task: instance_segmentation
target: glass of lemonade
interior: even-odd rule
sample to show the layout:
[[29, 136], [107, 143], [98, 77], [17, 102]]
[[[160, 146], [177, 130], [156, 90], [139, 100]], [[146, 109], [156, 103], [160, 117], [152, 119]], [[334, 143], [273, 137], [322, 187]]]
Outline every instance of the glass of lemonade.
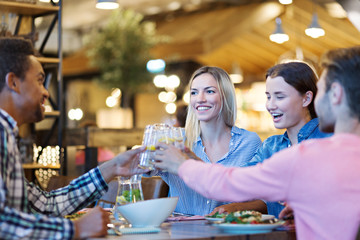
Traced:
[[183, 130], [181, 127], [174, 127], [171, 129], [171, 133], [173, 140], [174, 138], [174, 146], [178, 148], [183, 151], [185, 147], [185, 144]]
[[147, 125], [144, 132], [142, 145], [146, 146], [146, 150], [140, 154], [139, 167], [146, 169], [154, 170], [153, 164], [153, 155], [155, 150], [155, 146], [157, 142], [157, 134], [156, 127], [153, 125]]
[[158, 142], [175, 145], [178, 149], [184, 150], [184, 140], [183, 129], [179, 127], [172, 127], [168, 125], [163, 123], [158, 123], [160, 124], [147, 125], [144, 132], [142, 145], [146, 146], [146, 150], [140, 154], [139, 167], [150, 170], [154, 170], [153, 161], [153, 157], [156, 149], [155, 147]]

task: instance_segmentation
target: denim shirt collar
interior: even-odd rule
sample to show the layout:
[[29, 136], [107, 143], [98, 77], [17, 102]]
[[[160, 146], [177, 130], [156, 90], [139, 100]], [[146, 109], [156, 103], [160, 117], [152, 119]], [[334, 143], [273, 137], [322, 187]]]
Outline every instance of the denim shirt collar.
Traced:
[[[231, 131], [231, 136], [233, 136], [235, 134], [240, 134], [240, 129], [234, 126], [232, 126]], [[200, 143], [203, 147], [203, 145], [201, 137], [201, 133], [197, 138], [195, 142], [194, 143], [198, 144]]]
[[[235, 126], [232, 126], [231, 131], [231, 137], [229, 145], [229, 150], [218, 162], [224, 159], [225, 158], [234, 151], [235, 147], [235, 140], [233, 136], [237, 134], [241, 134], [241, 129]], [[194, 143], [194, 144], [199, 145], [202, 147], [202, 151], [205, 153], [205, 147], [203, 143], [200, 134], [197, 139]], [[210, 160], [208, 159], [206, 154], [205, 154], [208, 162], [209, 161], [210, 163]]]
[[[318, 118], [314, 118], [305, 124], [300, 130], [297, 136], [298, 136], [298, 142], [300, 142], [304, 140], [309, 138], [311, 134], [315, 131], [319, 124], [318, 122]], [[283, 134], [283, 136], [288, 142], [289, 140], [289, 144], [291, 144], [288, 136], [287, 131]]]

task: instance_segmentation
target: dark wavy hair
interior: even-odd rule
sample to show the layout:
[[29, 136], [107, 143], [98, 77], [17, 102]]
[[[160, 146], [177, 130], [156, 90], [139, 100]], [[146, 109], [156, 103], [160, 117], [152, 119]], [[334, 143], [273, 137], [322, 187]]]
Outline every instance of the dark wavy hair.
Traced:
[[326, 92], [330, 89], [332, 82], [339, 82], [343, 87], [345, 91], [347, 100], [352, 116], [356, 117], [360, 120], [360, 58], [360, 46], [355, 46], [357, 47], [338, 49], [332, 50], [326, 53], [323, 57], [321, 62], [321, 66], [327, 71], [325, 78], [326, 84]]
[[308, 107], [309, 112], [312, 119], [317, 117], [314, 106], [314, 100], [317, 93], [317, 87], [316, 85], [318, 78], [314, 71], [307, 63], [298, 61], [299, 62], [291, 62], [279, 64], [274, 66], [269, 69], [266, 74], [266, 78], [269, 77], [273, 78], [280, 76], [284, 78], [285, 82], [295, 88], [300, 94], [304, 94], [308, 91], [311, 91], [313, 94], [313, 98], [311, 102]]
[[28, 40], [20, 38], [0, 38], [0, 93], [5, 85], [5, 80], [6, 76], [9, 72], [13, 72], [17, 76], [22, 79], [25, 77], [25, 74], [28, 70], [30, 66], [29, 59], [29, 55], [34, 55], [34, 49], [32, 43]]

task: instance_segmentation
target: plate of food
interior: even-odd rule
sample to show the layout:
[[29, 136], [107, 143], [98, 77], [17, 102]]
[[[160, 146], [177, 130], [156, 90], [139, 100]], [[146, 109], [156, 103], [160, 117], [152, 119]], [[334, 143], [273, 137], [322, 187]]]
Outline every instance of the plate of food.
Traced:
[[[256, 216], [261, 216], [261, 221], [267, 221], [272, 220], [277, 221], [277, 220], [274, 215], [262, 214], [260, 212], [252, 211], [239, 211], [232, 213], [235, 215], [233, 216], [239, 217], [240, 215], [249, 214], [256, 214]], [[223, 213], [219, 214], [217, 211], [215, 214], [206, 216], [205, 219], [211, 223], [221, 223], [225, 222], [225, 218], [226, 218], [228, 214], [227, 213]], [[230, 221], [229, 219], [228, 222]]]
[[[270, 232], [274, 229], [283, 225], [283, 222], [276, 219], [271, 215], [267, 215], [263, 216], [260, 212], [254, 211], [239, 211], [232, 213], [228, 214], [224, 219], [224, 223], [216, 224], [218, 228], [225, 232], [241, 234], [263, 233]], [[273, 219], [273, 221], [267, 221]]]
[[268, 220], [275, 219], [275, 216], [273, 215], [266, 214], [262, 214], [261, 219], [263, 221]]
[[206, 220], [211, 223], [220, 223], [224, 222], [224, 220], [227, 215], [227, 213], [221, 213], [221, 214], [217, 212], [215, 214], [206, 216], [205, 217]]
[[217, 224], [216, 226], [223, 231], [229, 233], [233, 233], [242, 234], [240, 233], [246, 234], [265, 233], [270, 232], [274, 229], [283, 225], [283, 223], [279, 222], [278, 223], [268, 224], [237, 224], [225, 223]]
[[219, 218], [205, 217], [206, 220], [211, 223], [220, 223], [224, 222], [224, 218]]

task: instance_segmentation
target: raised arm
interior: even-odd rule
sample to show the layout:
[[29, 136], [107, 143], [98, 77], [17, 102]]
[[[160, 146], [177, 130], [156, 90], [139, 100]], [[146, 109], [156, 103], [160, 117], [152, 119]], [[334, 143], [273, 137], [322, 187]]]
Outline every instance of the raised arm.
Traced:
[[296, 158], [298, 151], [293, 151], [285, 150], [277, 154], [272, 158], [262, 164], [250, 167], [242, 168], [230, 167], [232, 168], [222, 166], [219, 164], [206, 164], [198, 161], [186, 160], [186, 156], [175, 148], [169, 145], [159, 145], [160, 149], [156, 151], [156, 160], [159, 161], [156, 166], [178, 175], [182, 178], [187, 185], [206, 197], [221, 201], [226, 201], [241, 202], [256, 199], [262, 199], [272, 201], [284, 200], [291, 178], [292, 180], [293, 166], [296, 161], [290, 159]]
[[216, 212], [220, 213], [220, 214], [225, 212], [229, 213], [239, 211], [249, 210], [253, 210], [258, 211], [264, 214], [267, 214], [267, 207], [264, 201], [260, 200], [253, 200], [255, 201], [242, 202], [238, 202], [226, 204], [215, 208], [209, 215], [212, 215], [216, 213]]

